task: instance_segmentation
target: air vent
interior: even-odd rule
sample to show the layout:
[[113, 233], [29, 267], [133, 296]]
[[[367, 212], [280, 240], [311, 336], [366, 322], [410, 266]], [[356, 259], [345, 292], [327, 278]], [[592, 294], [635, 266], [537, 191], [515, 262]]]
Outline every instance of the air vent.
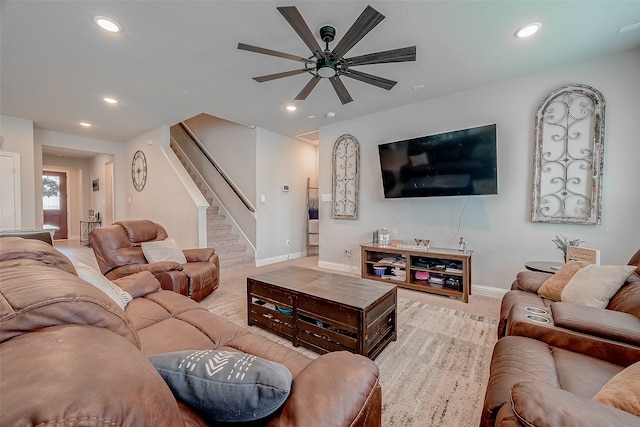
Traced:
[[319, 141], [319, 132], [320, 131], [317, 130], [313, 131], [297, 135], [295, 136], [298, 138], [303, 140], [307, 142], [316, 143]]

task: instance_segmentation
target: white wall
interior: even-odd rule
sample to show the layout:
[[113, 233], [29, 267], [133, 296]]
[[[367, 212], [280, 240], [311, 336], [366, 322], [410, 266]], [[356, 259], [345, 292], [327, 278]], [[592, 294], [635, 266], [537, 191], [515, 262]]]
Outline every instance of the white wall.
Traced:
[[[352, 265], [359, 265], [359, 244], [371, 241], [372, 230], [384, 227], [393, 228], [399, 220], [397, 239], [411, 240], [416, 237], [431, 239], [431, 247], [456, 247], [458, 237], [464, 236], [473, 252], [473, 284], [508, 289], [516, 273], [524, 268], [524, 262], [531, 260], [561, 261], [562, 255], [551, 241], [558, 234], [587, 241], [583, 246], [600, 249], [602, 264], [623, 264], [640, 246], [640, 226], [638, 222], [640, 200], [637, 196], [637, 184], [640, 180], [640, 142], [640, 49], [546, 73], [500, 83], [327, 126], [320, 128], [320, 193], [331, 194], [331, 151], [336, 138], [345, 133], [354, 135], [361, 145], [360, 217], [357, 221], [331, 219], [330, 202], [320, 202], [320, 265], [334, 268], [343, 265], [344, 248], [353, 248]], [[597, 226], [532, 223], [530, 219], [533, 153], [533, 127], [535, 111], [546, 96], [560, 87], [576, 83], [587, 84], [601, 91], [606, 101], [605, 157], [602, 224]], [[479, 125], [497, 122], [499, 196], [385, 200], [382, 191], [377, 144]], [[404, 216], [399, 217], [405, 203]]]
[[[125, 162], [127, 166], [125, 189], [116, 198], [125, 203], [126, 208], [123, 219], [149, 219], [162, 225], [166, 230], [169, 236], [175, 239], [179, 246], [183, 248], [199, 248], [198, 223], [198, 211], [193, 201], [174, 171], [162, 148], [169, 150], [169, 127], [164, 126], [148, 132], [134, 139], [126, 144]], [[131, 178], [131, 163], [134, 153], [140, 149], [145, 155], [147, 163], [147, 177], [146, 184], [142, 191], [137, 191], [133, 186]]]
[[[89, 208], [102, 212], [104, 207], [104, 195], [103, 184], [105, 163], [113, 160], [115, 168], [115, 204], [116, 220], [125, 218], [125, 207], [124, 198], [119, 196], [124, 194], [126, 182], [130, 182], [130, 161], [125, 156], [125, 145], [120, 143], [44, 130], [35, 129], [35, 144], [37, 153], [35, 161], [42, 157], [42, 146], [47, 146], [71, 149], [99, 153], [89, 163], [89, 170], [83, 173], [82, 182], [82, 201], [83, 219], [87, 218]], [[100, 177], [100, 192], [94, 193], [92, 189], [92, 180]], [[41, 198], [40, 193], [40, 210], [38, 214], [42, 218]], [[39, 190], [41, 194], [41, 185]]]
[[[264, 130], [258, 128], [257, 137], [257, 178], [255, 187], [257, 192], [257, 264], [261, 265], [302, 256], [306, 251], [306, 187], [307, 177], [315, 181], [317, 174], [317, 147], [310, 144]], [[283, 192], [282, 185], [289, 185], [291, 191]], [[260, 201], [260, 195], [265, 195], [265, 203]], [[290, 246], [286, 246], [286, 240], [290, 240]]]
[[256, 201], [256, 129], [250, 129], [245, 126], [206, 114], [201, 114], [185, 121], [190, 129], [197, 135], [200, 141], [225, 172], [248, 199], [255, 205]]
[[[21, 229], [32, 229], [42, 226], [42, 191], [40, 170], [34, 162], [34, 139], [33, 122], [29, 120], [7, 116], [0, 116], [0, 135], [2, 138], [2, 150], [8, 152], [16, 153], [20, 154], [20, 167]], [[39, 214], [37, 212], [37, 205], [38, 199], [40, 207]]]

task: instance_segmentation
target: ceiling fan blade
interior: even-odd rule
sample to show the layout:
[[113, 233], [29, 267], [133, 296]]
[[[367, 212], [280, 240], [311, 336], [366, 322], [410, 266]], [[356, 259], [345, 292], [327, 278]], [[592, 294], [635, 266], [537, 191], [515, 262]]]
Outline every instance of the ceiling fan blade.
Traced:
[[299, 61], [311, 64], [315, 63], [312, 60], [298, 56], [285, 53], [255, 46], [249, 45], [242, 43], [238, 43], [237, 48], [243, 50], [249, 51], [266, 55], [279, 57], [296, 61]]
[[397, 62], [407, 62], [416, 60], [416, 46], [410, 46], [412, 47], [407, 47], [373, 53], [355, 57], [344, 59], [348, 66], [364, 65]]
[[352, 102], [353, 100], [350, 95], [346, 88], [338, 76], [334, 76], [329, 79], [334, 89], [340, 100], [343, 105], [347, 103]]
[[273, 80], [294, 75], [301, 74], [308, 71], [307, 69], [302, 69], [298, 70], [295, 70], [266, 75], [255, 77], [252, 79], [258, 82], [264, 82]]
[[381, 14], [370, 6], [367, 6], [366, 8], [337, 44], [333, 50], [333, 52], [336, 56], [336, 60], [340, 59], [357, 43], [367, 34], [380, 22], [386, 17]]
[[295, 100], [305, 100], [321, 79], [321, 77], [317, 75], [314, 75], [295, 98]]
[[325, 55], [317, 40], [314, 36], [298, 10], [295, 6], [287, 6], [283, 7], [277, 7], [278, 10], [307, 46], [314, 55], [318, 58], [325, 58]]
[[397, 82], [377, 76], [350, 69], [340, 75], [352, 78], [360, 81], [366, 83], [388, 90], [394, 87]]

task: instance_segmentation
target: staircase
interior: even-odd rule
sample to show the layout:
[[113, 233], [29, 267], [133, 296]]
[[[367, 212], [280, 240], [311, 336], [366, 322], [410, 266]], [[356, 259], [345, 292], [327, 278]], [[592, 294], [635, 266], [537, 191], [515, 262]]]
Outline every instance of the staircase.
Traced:
[[213, 204], [213, 197], [209, 193], [208, 187], [205, 183], [201, 182], [199, 176], [195, 171], [191, 163], [183, 154], [181, 150], [177, 149], [172, 141], [171, 148], [178, 158], [209, 204], [209, 206], [206, 211], [207, 223], [207, 246], [215, 249], [220, 261], [221, 272], [237, 270], [244, 268], [255, 267], [255, 257], [247, 252], [247, 245], [240, 243], [240, 239], [238, 235], [233, 232], [233, 226], [227, 222], [225, 215], [219, 214], [219, 207]]

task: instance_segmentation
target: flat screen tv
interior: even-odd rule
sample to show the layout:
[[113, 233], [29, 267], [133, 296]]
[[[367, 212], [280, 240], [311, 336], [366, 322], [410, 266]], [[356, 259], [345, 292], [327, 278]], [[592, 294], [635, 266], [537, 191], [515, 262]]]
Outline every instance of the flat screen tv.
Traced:
[[384, 193], [385, 198], [400, 198], [446, 196], [497, 195], [497, 177], [496, 124], [487, 125], [381, 144], [378, 147]]

